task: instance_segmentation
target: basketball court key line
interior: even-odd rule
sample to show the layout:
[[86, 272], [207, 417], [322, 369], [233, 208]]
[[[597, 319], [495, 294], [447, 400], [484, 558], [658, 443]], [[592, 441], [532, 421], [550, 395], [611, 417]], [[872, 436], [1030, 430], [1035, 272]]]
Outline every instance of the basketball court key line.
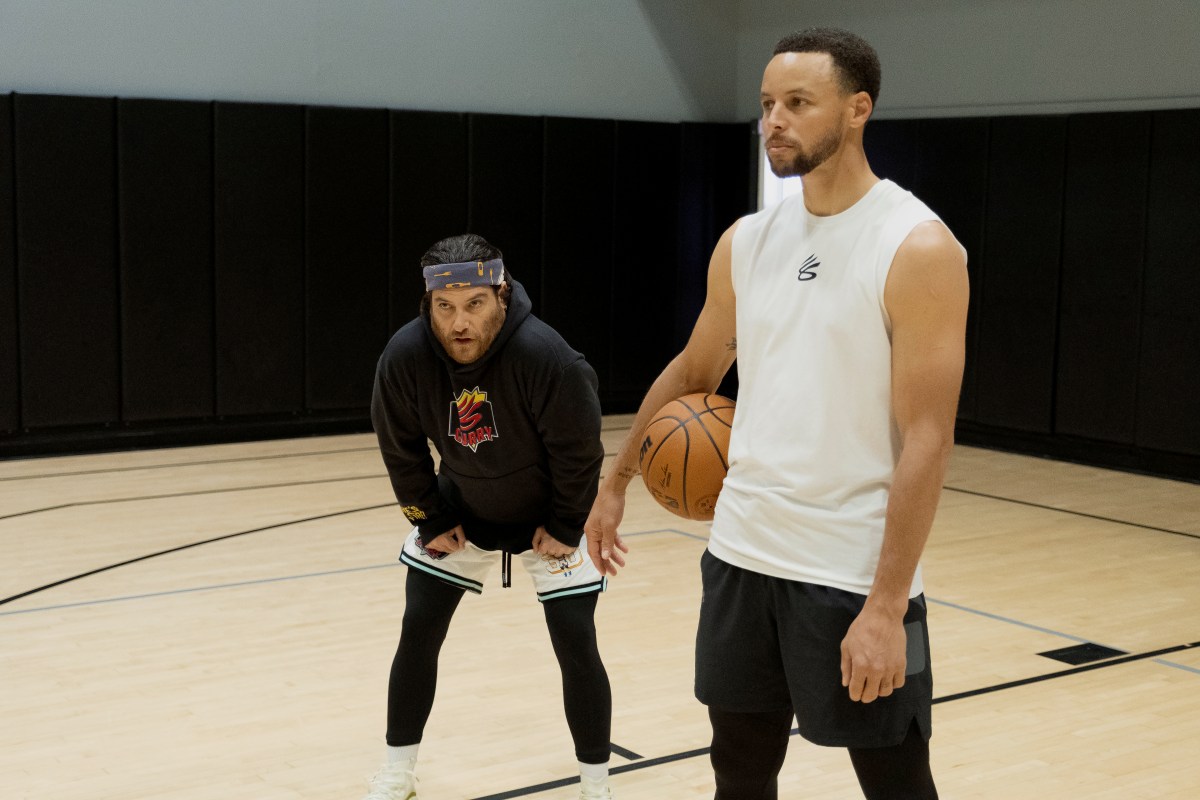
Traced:
[[202, 490], [130, 497], [122, 497], [97, 500], [85, 500], [38, 509], [34, 509], [1, 516], [0, 521], [17, 517], [77, 507], [153, 500], [259, 490], [297, 486], [319, 485], [327, 483], [344, 482], [359, 480], [382, 479], [387, 475], [379, 474], [375, 475], [349, 476], [307, 481], [299, 481], [249, 486], [239, 486]]
[[[1008, 689], [1016, 688], [1096, 670], [1148, 659], [1160, 664], [1157, 656], [1194, 649], [1200, 646], [1200, 641], [1199, 641], [1144, 652], [1116, 657], [1075, 667], [1068, 669], [966, 691], [934, 699], [932, 703], [937, 704], [978, 696]], [[1179, 666], [1171, 663], [1167, 666]]]
[[68, 583], [111, 570], [157, 557], [204, 545], [268, 530], [273, 530], [293, 525], [392, 506], [395, 502], [339, 511], [261, 527], [245, 531], [234, 532], [144, 555], [68, 577], [0, 600], [1, 605]]
[[[131, 497], [111, 498], [100, 500], [87, 500], [28, 510], [0, 516], [0, 521], [13, 518], [81, 506], [201, 495], [305, 485], [316, 485], [336, 482], [387, 478], [386, 472], [368, 475], [331, 478], [312, 481], [301, 481], [250, 486], [238, 486], [207, 490]], [[68, 473], [49, 474], [0, 478], [0, 481], [9, 481], [102, 473], [113, 471], [153, 468], [168, 468], [174, 466], [190, 466], [194, 464], [230, 463], [241, 461], [250, 461], [262, 459], [230, 459], [223, 462], [196, 462], [180, 464], [165, 464], [152, 467], [136, 467]], [[350, 450], [325, 451], [329, 453], [341, 453], [371, 450], [375, 448], [359, 448]], [[294, 455], [321, 455], [325, 453], [306, 453]], [[289, 456], [268, 456], [263, 458], [280, 458]], [[605, 453], [605, 457], [610, 457], [616, 454]]]
[[1165, 528], [1068, 509], [1027, 501], [949, 486], [943, 486], [943, 490], [1009, 503], [1092, 519], [1146, 530], [1171, 534], [1200, 540], [1200, 533], [1196, 533]]
[[[290, 580], [328, 576], [350, 572], [399, 566], [398, 562], [392, 563], [246, 581], [184, 588], [153, 593], [123, 596], [44, 606], [34, 608], [0, 612], [0, 617], [69, 608], [159, 597], [202, 591], [209, 591]], [[143, 556], [50, 584], [31, 591], [0, 600], [0, 605], [70, 581], [165, 554], [234, 537], [324, 518], [386, 507], [393, 504], [345, 511], [222, 536]], [[929, 602], [1008, 624], [1080, 643], [1089, 643], [1091, 640], [950, 602], [927, 597]], [[659, 528], [622, 534], [630, 538], [660, 533], [670, 533], [701, 541], [707, 541], [705, 537], [672, 528]], [[1184, 665], [1156, 658], [1158, 664], [1200, 674], [1200, 670]]]
[[9, 611], [0, 611], [0, 616], [10, 616], [45, 611], [49, 611], [163, 597], [209, 591], [213, 591], [310, 578], [331, 576], [371, 570], [388, 569], [403, 566], [397, 561], [393, 563], [380, 564], [301, 574], [184, 588], [148, 593], [120, 596]]
[[[1066, 676], [1193, 648], [1200, 646], [1200, 641], [1189, 644], [1104, 661], [1021, 680], [936, 699], [934, 703], [941, 703]], [[394, 567], [399, 563], [361, 567], [201, 587], [195, 587], [151, 594], [103, 599], [79, 603], [0, 613], [8, 615], [61, 608], [226, 588], [310, 577], [318, 577], [348, 572]], [[1074, 641], [1084, 642], [1088, 640], [953, 603], [930, 598], [931, 602]], [[613, 768], [612, 773], [617, 774], [708, 754], [708, 747], [645, 760]], [[499, 800], [524, 796], [577, 783], [579, 778], [570, 778], [480, 798], [475, 800]], [[663, 528], [628, 533], [623, 535], [633, 537], [659, 533], [671, 533], [702, 541], [704, 537], [675, 529]], [[1200, 674], [1200, 670], [1154, 658], [1154, 663], [1173, 667]], [[225, 536], [219, 539], [269, 529], [263, 528]], [[219, 540], [215, 539], [188, 545], [180, 549]], [[298, 520], [283, 524], [288, 525], [310, 520]], [[336, 513], [342, 514], [364, 509]]]
[[[10, 611], [0, 611], [0, 616], [8, 616], [134, 600], [147, 599], [189, 593], [242, 587], [252, 585], [335, 575], [351, 572], [395, 567], [401, 566], [400, 561], [334, 570], [195, 587], [189, 587], [158, 592], [105, 598]], [[74, 578], [49, 584], [41, 589], [51, 588], [80, 577], [85, 577], [109, 569], [130, 564], [156, 556], [251, 533], [331, 516], [387, 507], [394, 503], [362, 509], [356, 509], [260, 529], [227, 535], [136, 558], [112, 566], [82, 574]], [[627, 534], [623, 536], [632, 537], [658, 533], [672, 533], [704, 541], [703, 537], [672, 529], [655, 529]], [[42, 590], [38, 589], [0, 601], [0, 605]]]
[[[397, 566], [397, 564], [385, 564], [232, 583], [170, 590], [162, 592], [100, 599], [11, 611], [0, 612], [0, 616], [6, 616], [132, 600], [166, 596], [177, 594], [224, 589], [256, 584], [325, 576], [348, 572]], [[338, 512], [221, 536], [146, 555], [84, 573], [0, 600], [0, 605], [85, 577], [159, 556], [248, 534], [361, 511], [385, 508], [395, 503]], [[1092, 640], [1053, 630], [950, 602], [927, 597], [928, 602], [1080, 643], [1088, 643]], [[672, 528], [661, 528], [621, 534], [629, 538], [659, 533], [671, 533], [700, 541], [708, 541], [705, 537]], [[1200, 669], [1156, 658], [1157, 664], [1199, 674]]]
[[239, 463], [289, 458], [295, 458], [377, 450], [373, 447], [363, 447], [318, 451], [314, 451], [257, 456], [239, 458], [217, 459], [187, 462], [173, 462], [123, 467], [114, 467], [99, 469], [0, 477], [0, 482], [113, 473], [156, 469], [179, 468], [218, 464]]
[[[975, 609], [958, 604], [926, 596], [928, 602], [958, 610], [997, 621], [1080, 643], [1098, 644], [1113, 649], [1119, 649], [1094, 640], [1075, 636], [988, 612]], [[1161, 659], [1155, 659], [1155, 663], [1170, 667], [1200, 674], [1200, 669], [1195, 668]]]
[[[664, 764], [696, 757], [708, 754], [710, 748], [706, 747], [665, 756], [642, 760], [633, 763], [610, 768], [609, 773], [613, 775], [650, 768]], [[509, 800], [568, 786], [579, 783], [579, 776], [572, 777], [516, 789], [500, 793], [473, 798], [471, 800]], [[793, 729], [792, 734], [798, 732]]]
[[[1152, 659], [1156, 656], [1172, 652], [1178, 652], [1200, 647], [1199, 641], [1143, 653], [1134, 654], [1019, 680], [954, 694], [934, 699], [933, 704], [945, 703], [1055, 679], [1141, 660]], [[639, 761], [610, 769], [611, 775], [645, 769], [663, 764], [707, 755], [712, 748], [707, 747]], [[512, 790], [506, 792], [474, 798], [471, 800], [510, 800], [578, 783], [578, 776]], [[789, 731], [792, 736], [799, 735], [798, 727]]]
[[1087, 643], [1104, 644], [1099, 642], [1046, 628], [988, 612], [975, 609], [955, 603], [926, 596], [928, 602], [1016, 626], [1080, 643]]

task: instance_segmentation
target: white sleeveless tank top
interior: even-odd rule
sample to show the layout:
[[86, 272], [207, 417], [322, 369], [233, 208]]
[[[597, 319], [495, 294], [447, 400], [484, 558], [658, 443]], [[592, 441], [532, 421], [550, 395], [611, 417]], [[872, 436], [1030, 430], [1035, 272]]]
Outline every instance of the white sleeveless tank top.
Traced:
[[[888, 497], [899, 452], [899, 438], [891, 403], [891, 326], [884, 304], [884, 287], [896, 250], [918, 223], [939, 218], [911, 194], [887, 179], [873, 186], [854, 206], [836, 215], [821, 218], [808, 213], [799, 194], [739, 221], [732, 243], [732, 278], [736, 299], [738, 397], [729, 450], [730, 469], [716, 507], [709, 546], [713, 555], [738, 567], [781, 578], [825, 585], [861, 594], [869, 593], [881, 549]], [[909, 594], [914, 597], [924, 589], [919, 567]]]

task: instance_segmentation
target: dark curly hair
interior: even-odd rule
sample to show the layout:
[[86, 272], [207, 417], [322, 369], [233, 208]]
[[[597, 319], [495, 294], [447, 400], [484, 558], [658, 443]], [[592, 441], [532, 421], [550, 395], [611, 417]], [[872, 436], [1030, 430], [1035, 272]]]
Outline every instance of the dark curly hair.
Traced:
[[871, 45], [855, 34], [839, 28], [808, 28], [784, 37], [777, 43], [773, 54], [814, 52], [829, 54], [839, 75], [843, 89], [850, 94], [862, 91], [869, 95], [873, 105], [877, 102], [881, 84], [881, 66], [877, 53]]
[[[442, 239], [430, 247], [422, 256], [420, 260], [421, 268], [434, 265], [474, 261], [484, 261], [503, 257], [501, 251], [481, 236], [471, 233], [466, 233]], [[505, 284], [494, 288], [502, 305], [506, 307], [511, 293], [511, 272], [505, 264]], [[428, 315], [431, 299], [431, 293], [427, 292], [423, 295], [420, 305], [421, 314]]]

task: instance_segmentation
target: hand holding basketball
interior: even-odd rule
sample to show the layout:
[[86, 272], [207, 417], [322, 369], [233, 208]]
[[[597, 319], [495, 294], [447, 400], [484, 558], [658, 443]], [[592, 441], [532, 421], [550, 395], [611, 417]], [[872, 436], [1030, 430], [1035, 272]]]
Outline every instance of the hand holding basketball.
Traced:
[[673, 400], [658, 412], [647, 427], [640, 449], [639, 462], [644, 483], [657, 502], [670, 512], [687, 519], [703, 521], [712, 520], [718, 496], [728, 469], [728, 445], [735, 409], [734, 401], [716, 394], [695, 393]]

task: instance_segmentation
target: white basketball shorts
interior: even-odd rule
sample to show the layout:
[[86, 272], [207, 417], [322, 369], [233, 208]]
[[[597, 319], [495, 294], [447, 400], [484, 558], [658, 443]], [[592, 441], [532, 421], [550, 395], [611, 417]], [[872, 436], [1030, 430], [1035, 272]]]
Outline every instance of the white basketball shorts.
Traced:
[[[599, 573], [587, 553], [583, 538], [575, 551], [562, 558], [547, 557], [530, 550], [516, 556], [530, 575], [540, 602], [566, 597], [606, 591], [607, 579]], [[454, 553], [431, 553], [425, 550], [418, 528], [414, 528], [407, 538], [399, 560], [411, 568], [421, 570], [438, 579], [476, 594], [481, 594], [487, 574], [502, 557], [502, 551], [483, 550], [468, 541], [465, 547]]]

